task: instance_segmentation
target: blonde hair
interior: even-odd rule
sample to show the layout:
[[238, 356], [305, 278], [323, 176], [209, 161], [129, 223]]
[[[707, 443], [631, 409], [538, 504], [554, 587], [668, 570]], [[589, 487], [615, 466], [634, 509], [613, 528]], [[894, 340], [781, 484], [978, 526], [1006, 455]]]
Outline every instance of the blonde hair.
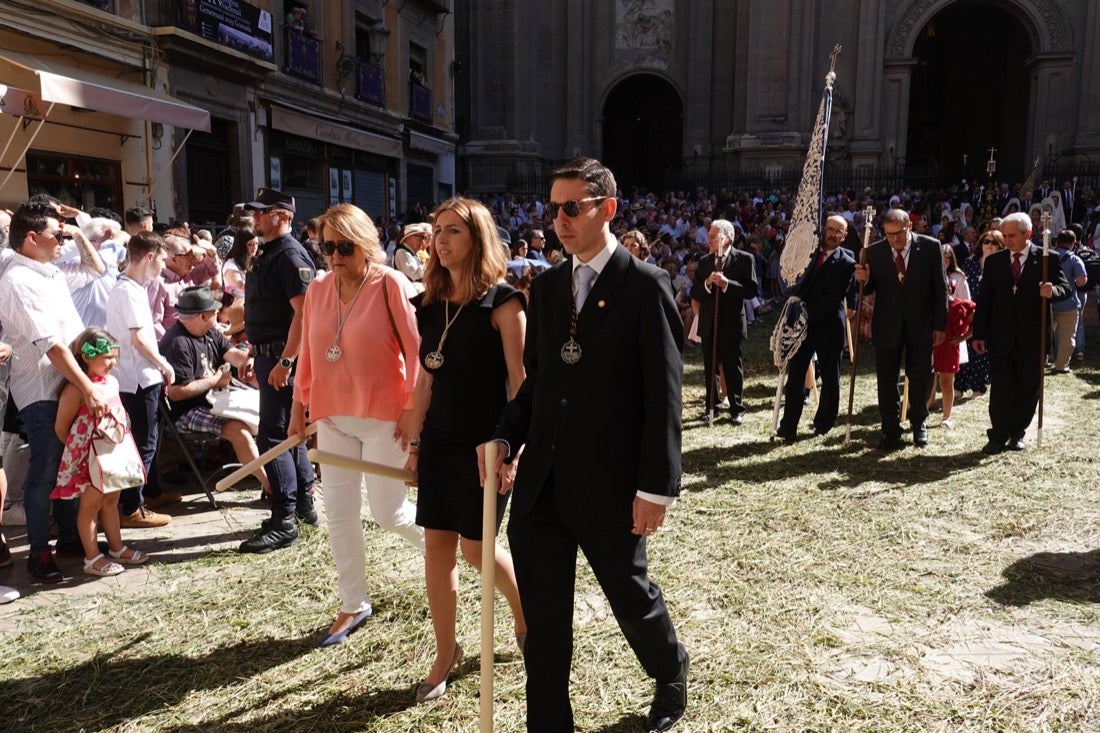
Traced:
[[317, 218], [320, 228], [328, 228], [344, 239], [353, 243], [363, 250], [368, 263], [380, 264], [385, 262], [385, 254], [380, 245], [377, 227], [366, 213], [352, 204], [342, 203], [331, 207]]
[[496, 225], [489, 210], [478, 201], [456, 196], [441, 203], [430, 216], [434, 224], [443, 211], [453, 211], [469, 228], [472, 245], [470, 255], [461, 266], [461, 270], [452, 278], [450, 271], [440, 264], [435, 245], [431, 249], [423, 280], [425, 288], [423, 303], [427, 304], [439, 300], [469, 302], [484, 295], [491, 287], [504, 279], [507, 269], [505, 247], [500, 239]]

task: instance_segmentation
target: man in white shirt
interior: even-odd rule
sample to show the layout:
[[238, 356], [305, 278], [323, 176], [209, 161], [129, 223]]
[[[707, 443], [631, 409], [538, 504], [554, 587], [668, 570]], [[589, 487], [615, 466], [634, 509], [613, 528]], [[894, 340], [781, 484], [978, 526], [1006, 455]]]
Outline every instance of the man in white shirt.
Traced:
[[[57, 213], [47, 202], [21, 205], [12, 218], [10, 236], [15, 255], [0, 281], [0, 318], [4, 325], [5, 340], [12, 345], [10, 388], [28, 437], [30, 459], [23, 490], [29, 546], [28, 571], [40, 583], [59, 583], [65, 578], [55, 563], [49, 544], [50, 498], [64, 446], [54, 431], [60, 388], [66, 379], [80, 388], [86, 405], [97, 418], [106, 413], [107, 404], [75, 360], [68, 346], [84, 328], [72, 301], [65, 277], [53, 263], [59, 257], [63, 240], [78, 230], [58, 222]], [[83, 555], [76, 529], [76, 502], [58, 501], [54, 503], [54, 517], [59, 529], [58, 550], [76, 549]]]

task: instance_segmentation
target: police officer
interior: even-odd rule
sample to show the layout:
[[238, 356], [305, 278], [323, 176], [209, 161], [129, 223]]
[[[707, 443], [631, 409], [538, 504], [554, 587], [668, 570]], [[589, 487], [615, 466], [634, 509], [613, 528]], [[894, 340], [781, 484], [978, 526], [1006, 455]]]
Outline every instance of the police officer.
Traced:
[[[253, 212], [255, 231], [262, 241], [251, 271], [246, 279], [245, 330], [254, 351], [254, 368], [260, 391], [260, 416], [258, 449], [262, 453], [286, 439], [292, 400], [294, 364], [300, 348], [302, 311], [306, 289], [315, 276], [314, 264], [308, 252], [290, 233], [296, 205], [292, 197], [270, 188], [260, 188], [254, 201], [245, 206]], [[267, 553], [298, 542], [298, 520], [311, 524], [317, 523], [312, 491], [315, 475], [306, 455], [306, 447], [302, 445], [280, 455], [265, 466], [271, 487], [272, 513], [255, 535], [241, 544], [240, 552]]]

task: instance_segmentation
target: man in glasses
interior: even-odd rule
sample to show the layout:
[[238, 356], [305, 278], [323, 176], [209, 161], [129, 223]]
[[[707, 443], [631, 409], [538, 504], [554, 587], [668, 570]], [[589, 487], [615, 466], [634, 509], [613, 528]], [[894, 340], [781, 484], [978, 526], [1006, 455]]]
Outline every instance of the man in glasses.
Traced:
[[[294, 364], [301, 346], [302, 312], [306, 289], [315, 276], [313, 261], [308, 252], [290, 233], [296, 205], [292, 197], [272, 188], [260, 188], [254, 201], [245, 206], [253, 212], [255, 232], [262, 241], [252, 269], [245, 283], [245, 330], [254, 352], [254, 370], [260, 389], [260, 420], [257, 447], [261, 454], [285, 439], [292, 401]], [[301, 445], [268, 462], [266, 469], [271, 488], [272, 515], [254, 536], [240, 544], [240, 552], [265, 553], [295, 544], [298, 540], [297, 519], [316, 525], [317, 515], [313, 505], [314, 471], [306, 456], [306, 445]]]
[[[82, 391], [86, 405], [98, 419], [106, 412], [107, 404], [72, 355], [68, 345], [85, 328], [72, 302], [66, 277], [53, 263], [60, 256], [63, 238], [70, 229], [58, 221], [56, 209], [46, 203], [26, 203], [14, 213], [10, 227], [10, 241], [15, 254], [8, 259], [6, 270], [0, 280], [0, 313], [5, 339], [12, 347], [10, 390], [27, 433], [30, 455], [23, 491], [29, 545], [28, 570], [39, 583], [59, 583], [65, 578], [54, 560], [49, 543], [50, 495], [64, 448], [54, 431], [60, 388], [67, 379]], [[54, 516], [59, 528], [58, 553], [82, 552], [76, 529], [76, 502], [54, 501]]]
[[[578, 549], [582, 549], [645, 673], [657, 683], [646, 730], [668, 731], [684, 713], [687, 697], [688, 656], [677, 637], [660, 590], [647, 574], [646, 541], [664, 522], [666, 510], [681, 490], [681, 391], [683, 328], [667, 272], [633, 258], [611, 233], [609, 225], [617, 213], [616, 184], [611, 171], [594, 159], [577, 159], [555, 170], [547, 213], [570, 260], [538, 277], [532, 284], [525, 351], [526, 380], [505, 410], [496, 437], [502, 444], [495, 471], [503, 470], [502, 487], [510, 487], [512, 475], [499, 461], [513, 464], [521, 450], [508, 532], [523, 607], [528, 621], [525, 654], [528, 731], [554, 733], [574, 730], [569, 688], [573, 635], [574, 582]], [[585, 461], [595, 445], [609, 460]]]
[[932, 385], [932, 350], [944, 340], [947, 303], [947, 281], [941, 245], [938, 239], [911, 233], [911, 216], [902, 208], [892, 208], [884, 215], [882, 227], [885, 238], [868, 246], [865, 265], [855, 265], [855, 279], [865, 284], [864, 294], [875, 293], [875, 305], [872, 317], [872, 339], [875, 349], [877, 389], [882, 435], [878, 448], [884, 452], [901, 448], [900, 405], [898, 379], [904, 358], [905, 376], [909, 383], [908, 416], [915, 447], [925, 447], [929, 441], [925, 423], [928, 413], [927, 403]]

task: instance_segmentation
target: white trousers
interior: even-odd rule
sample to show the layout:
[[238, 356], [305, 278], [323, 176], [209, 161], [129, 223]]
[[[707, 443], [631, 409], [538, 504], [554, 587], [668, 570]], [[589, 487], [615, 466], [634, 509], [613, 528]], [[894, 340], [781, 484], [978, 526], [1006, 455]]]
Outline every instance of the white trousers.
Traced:
[[[415, 524], [415, 507], [407, 498], [407, 487], [400, 480], [362, 473], [326, 464], [323, 469], [324, 506], [329, 529], [331, 547], [337, 571], [342, 613], [356, 614], [370, 606], [366, 577], [365, 544], [361, 515], [363, 485], [365, 481], [370, 515], [380, 526], [399, 535], [423, 553], [425, 548], [423, 529]], [[318, 426], [318, 448], [323, 451], [397, 467], [403, 466], [406, 456], [399, 440], [393, 438], [397, 423], [368, 418], [334, 416], [321, 421]]]

